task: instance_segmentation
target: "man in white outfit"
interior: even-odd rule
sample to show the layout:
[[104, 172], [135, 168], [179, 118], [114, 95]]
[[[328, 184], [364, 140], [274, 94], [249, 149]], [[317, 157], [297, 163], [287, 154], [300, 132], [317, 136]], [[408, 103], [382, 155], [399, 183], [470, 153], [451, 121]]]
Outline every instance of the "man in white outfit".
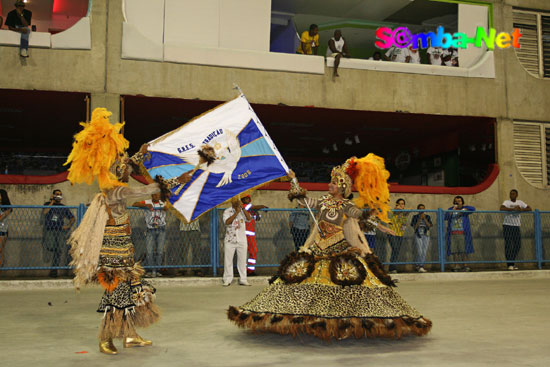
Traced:
[[505, 255], [507, 262], [508, 270], [519, 270], [515, 265], [515, 260], [521, 249], [521, 233], [520, 229], [521, 223], [521, 218], [520, 213], [523, 212], [532, 211], [531, 207], [521, 200], [518, 199], [518, 192], [516, 189], [512, 189], [509, 194], [510, 199], [503, 202], [500, 208], [501, 211], [510, 212], [504, 217], [503, 226], [503, 234], [505, 242]]
[[239, 285], [250, 286], [247, 280], [247, 273], [246, 268], [247, 262], [248, 248], [246, 236], [246, 230], [245, 223], [251, 220], [250, 214], [245, 210], [243, 211], [239, 200], [234, 200], [231, 207], [225, 210], [223, 214], [223, 220], [226, 226], [226, 232], [224, 240], [224, 263], [223, 286], [230, 286], [233, 279], [233, 261], [235, 252], [237, 252], [237, 267], [239, 274]]
[[348, 50], [347, 45], [344, 39], [340, 30], [335, 30], [334, 35], [329, 41], [326, 56], [335, 58], [334, 63], [333, 78], [339, 76], [337, 70], [342, 56], [348, 58], [351, 56]]

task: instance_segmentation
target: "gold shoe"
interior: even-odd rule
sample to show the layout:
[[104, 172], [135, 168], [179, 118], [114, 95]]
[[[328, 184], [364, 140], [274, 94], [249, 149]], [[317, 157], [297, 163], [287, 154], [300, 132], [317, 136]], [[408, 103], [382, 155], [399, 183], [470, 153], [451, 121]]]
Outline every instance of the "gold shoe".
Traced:
[[111, 338], [108, 339], [104, 340], [100, 340], [99, 345], [99, 351], [106, 354], [115, 355], [119, 353], [113, 343]]
[[149, 346], [153, 344], [152, 341], [143, 339], [143, 338], [138, 335], [137, 337], [132, 338], [128, 337], [124, 338], [123, 344], [124, 348], [138, 347]]

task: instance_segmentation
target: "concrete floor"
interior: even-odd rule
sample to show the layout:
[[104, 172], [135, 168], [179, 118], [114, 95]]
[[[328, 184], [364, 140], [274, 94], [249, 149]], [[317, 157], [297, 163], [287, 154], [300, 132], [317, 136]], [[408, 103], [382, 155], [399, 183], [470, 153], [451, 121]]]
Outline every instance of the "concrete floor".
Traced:
[[0, 366], [24, 366], [240, 366], [386, 366], [550, 366], [550, 281], [546, 279], [507, 279], [503, 280], [451, 281], [400, 281], [398, 290], [409, 302], [434, 321], [433, 331], [426, 337], [397, 340], [345, 340], [328, 344], [310, 337], [292, 338], [272, 334], [254, 335], [231, 324], [224, 315], [227, 305], [240, 305], [255, 295], [263, 286], [241, 287], [234, 284], [227, 288], [211, 285], [195, 287], [158, 287], [158, 302], [164, 313], [163, 319], [156, 325], [141, 331], [142, 335], [153, 340], [155, 344], [150, 348], [119, 349], [120, 355], [109, 356], [98, 353], [96, 336], [100, 315], [94, 312], [102, 291], [98, 288], [86, 289], [79, 294], [67, 289], [0, 291]]

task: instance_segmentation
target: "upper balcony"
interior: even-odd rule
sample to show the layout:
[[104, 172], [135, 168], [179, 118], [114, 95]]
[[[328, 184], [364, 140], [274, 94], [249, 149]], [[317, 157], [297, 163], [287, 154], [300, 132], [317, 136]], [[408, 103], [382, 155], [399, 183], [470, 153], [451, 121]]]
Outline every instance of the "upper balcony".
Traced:
[[[28, 62], [19, 61], [15, 52], [0, 51], [0, 88], [74, 91], [118, 95], [144, 95], [160, 97], [212, 100], [226, 100], [232, 98], [231, 84], [238, 83], [252, 102], [345, 109], [495, 117], [508, 116], [526, 119], [543, 119], [550, 114], [550, 106], [542, 102], [547, 93], [546, 80], [537, 80], [521, 63], [525, 56], [511, 49], [489, 51], [485, 48], [471, 47], [458, 50], [459, 68], [427, 64], [425, 50], [420, 51], [423, 65], [367, 60], [375, 50], [375, 32], [378, 27], [407, 26], [413, 33], [430, 31], [442, 24], [449, 33], [460, 32], [473, 36], [477, 26], [511, 32], [516, 23], [511, 6], [478, 1], [404, 0], [364, 0], [320, 1], [294, 0], [113, 0], [108, 2], [87, 0], [29, 0], [28, 8], [33, 11], [37, 31], [31, 35], [31, 47], [37, 46]], [[330, 79], [334, 58], [325, 57], [328, 41], [335, 29], [341, 29], [354, 57], [340, 61], [341, 77], [337, 80]], [[297, 33], [307, 29], [311, 23], [319, 24], [320, 36], [318, 56], [297, 55]], [[19, 35], [4, 28], [0, 32], [0, 45], [17, 46]], [[3, 17], [13, 6], [11, 1], [1, 0]], [[517, 91], [532, 98], [515, 97]]]
[[[91, 49], [90, 6], [92, 0], [25, 0], [26, 5], [26, 9], [32, 12], [31, 24], [32, 30], [29, 41], [30, 47], [60, 49], [82, 49], [87, 50]], [[13, 46], [18, 46], [20, 42], [20, 35], [9, 30], [6, 24], [0, 30], [0, 45]], [[14, 10], [14, 1], [10, 0], [2, 0], [0, 3], [0, 15], [6, 23], [8, 13]]]
[[[471, 47], [459, 50], [460, 68], [450, 68], [439, 65], [427, 65], [426, 50], [419, 50], [425, 65], [383, 63], [367, 60], [376, 50], [376, 28], [384, 26], [392, 27], [405, 26], [415, 33], [435, 30], [440, 25], [444, 26], [447, 32], [462, 32], [470, 35], [475, 33], [477, 27], [490, 28], [492, 5], [472, 5], [423, 0], [412, 3], [408, 0], [390, 0], [382, 1], [367, 0], [356, 2], [319, 0], [314, 5], [308, 0], [287, 1], [283, 0], [206, 0], [199, 2], [188, 0], [153, 0], [145, 1], [125, 0], [124, 5], [124, 18], [122, 42], [122, 58], [167, 62], [318, 74], [325, 74], [325, 64], [332, 68], [334, 59], [330, 57], [325, 58], [328, 43], [335, 29], [341, 29], [353, 58], [342, 60], [340, 68], [362, 69], [406, 73], [468, 77], [495, 78], [494, 53], [484, 48]], [[319, 56], [304, 57], [295, 53], [300, 45], [299, 34], [313, 23], [319, 24]]]

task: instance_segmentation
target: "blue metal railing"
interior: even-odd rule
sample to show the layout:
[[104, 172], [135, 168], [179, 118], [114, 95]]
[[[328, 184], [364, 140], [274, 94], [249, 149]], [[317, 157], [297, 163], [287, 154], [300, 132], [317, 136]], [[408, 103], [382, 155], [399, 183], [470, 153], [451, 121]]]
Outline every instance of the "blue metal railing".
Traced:
[[[434, 270], [445, 271], [450, 267], [468, 264], [487, 264], [494, 269], [498, 264], [513, 263], [530, 263], [541, 269], [545, 263], [550, 263], [550, 211], [521, 212], [521, 249], [518, 242], [514, 242], [518, 254], [514, 260], [506, 252], [510, 247], [503, 237], [503, 219], [511, 212], [489, 211], [479, 211], [469, 212], [473, 250], [464, 260], [449, 254], [449, 218], [445, 216], [454, 212], [441, 209], [425, 210], [424, 213], [431, 216], [433, 226], [428, 233], [430, 242], [425, 260], [421, 264]], [[59, 230], [55, 236], [45, 228], [45, 219], [42, 211], [51, 206], [17, 205], [2, 208], [11, 208], [13, 212], [3, 221], [5, 226], [0, 228], [0, 270], [11, 270], [15, 271], [69, 269], [69, 258], [66, 239], [81, 221], [86, 211], [86, 205], [66, 206], [77, 221], [68, 231]], [[147, 238], [148, 230], [145, 224], [144, 209], [130, 207], [129, 211], [132, 228], [132, 239], [135, 249], [135, 258], [143, 264], [146, 269], [201, 269], [217, 276], [223, 265], [223, 241], [225, 230], [222, 219], [223, 209], [214, 209], [199, 220], [200, 230], [193, 233], [183, 231], [176, 217], [167, 212], [166, 239], [160, 246], [159, 254], [162, 258], [162, 265], [150, 265], [147, 256]], [[308, 212], [304, 209], [265, 209], [260, 212], [261, 219], [256, 223], [256, 234], [258, 249], [257, 267], [276, 267], [287, 254], [294, 250], [295, 244], [290, 228], [289, 215], [295, 211]], [[419, 212], [415, 210], [404, 210], [407, 217], [399, 258], [391, 264], [401, 266], [416, 266], [419, 262], [414, 230], [411, 224], [412, 217]], [[389, 264], [391, 249], [386, 235], [377, 231], [374, 251], [384, 264]], [[1, 233], [1, 228], [7, 228], [7, 237]]]

